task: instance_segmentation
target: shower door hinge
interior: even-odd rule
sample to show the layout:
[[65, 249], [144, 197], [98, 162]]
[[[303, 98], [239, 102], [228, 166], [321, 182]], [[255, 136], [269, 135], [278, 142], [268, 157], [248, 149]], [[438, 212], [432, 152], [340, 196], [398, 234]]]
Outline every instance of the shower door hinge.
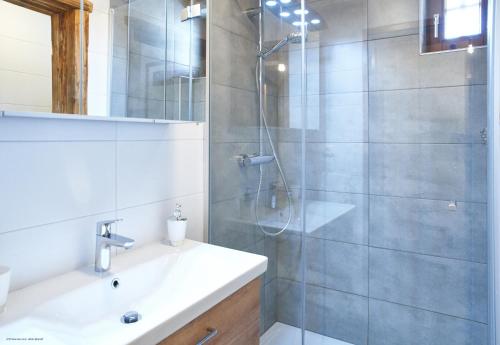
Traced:
[[480, 133], [482, 144], [487, 144], [488, 138], [487, 128], [483, 128], [480, 132]]

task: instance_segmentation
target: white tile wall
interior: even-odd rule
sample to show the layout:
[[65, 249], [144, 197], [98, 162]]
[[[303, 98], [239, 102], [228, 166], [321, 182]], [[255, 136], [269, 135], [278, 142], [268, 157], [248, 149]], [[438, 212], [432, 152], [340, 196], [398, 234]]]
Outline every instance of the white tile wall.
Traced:
[[157, 125], [138, 123], [117, 123], [94, 121], [17, 118], [0, 118], [0, 218], [0, 264], [10, 266], [13, 272], [11, 291], [44, 279], [93, 263], [96, 221], [112, 217], [124, 218], [115, 231], [135, 239], [138, 246], [161, 239], [167, 217], [171, 214], [176, 203], [181, 203], [188, 220], [188, 238], [204, 240], [204, 182], [203, 178], [204, 136], [203, 124], [181, 124]]

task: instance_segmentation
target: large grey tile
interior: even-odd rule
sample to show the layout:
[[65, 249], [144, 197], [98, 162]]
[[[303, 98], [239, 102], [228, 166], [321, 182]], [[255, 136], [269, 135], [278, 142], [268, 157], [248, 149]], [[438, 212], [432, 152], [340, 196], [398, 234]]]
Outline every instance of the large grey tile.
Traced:
[[[325, 206], [320, 210], [317, 206], [313, 213], [332, 218], [330, 222], [310, 234], [313, 237], [352, 243], [359, 244], [368, 244], [368, 217], [369, 201], [367, 196], [363, 194], [342, 193], [308, 190], [306, 196], [307, 200], [318, 201], [325, 202]], [[315, 221], [306, 217], [306, 226], [309, 221]], [[339, 214], [337, 209], [346, 210]]]
[[[140, 11], [135, 10], [141, 6], [136, 6], [135, 8], [131, 8], [128, 17], [128, 28], [129, 32], [128, 37], [128, 44], [129, 52], [144, 56], [159, 59], [163, 59], [165, 56], [166, 44], [166, 25], [165, 21], [140, 12]], [[160, 8], [156, 10], [164, 12], [165, 10]]]
[[306, 240], [307, 262], [307, 270], [306, 275], [308, 283], [328, 288], [357, 294], [367, 296], [368, 294], [368, 247], [361, 245], [351, 244], [333, 241], [314, 238], [309, 238]]
[[255, 92], [214, 84], [212, 82], [211, 87], [210, 117], [211, 129], [210, 127], [212, 141], [218, 142], [225, 141], [234, 141], [238, 142], [245, 141], [258, 141], [258, 123], [259, 125], [257, 95]]
[[458, 202], [456, 210], [450, 210], [448, 201], [441, 201], [375, 196], [371, 196], [370, 201], [370, 244], [374, 246], [408, 251], [420, 253], [481, 262], [487, 262], [486, 204]]
[[311, 116], [315, 118], [316, 127], [308, 126], [307, 142], [366, 142], [368, 133], [368, 95], [364, 92], [358, 93], [352, 93], [330, 94], [318, 95], [318, 107], [315, 109], [310, 107], [308, 101], [308, 120]]
[[482, 48], [477, 48], [472, 55], [465, 50], [455, 51], [446, 53], [436, 54], [427, 54], [419, 56], [419, 66], [420, 70], [419, 77], [419, 83], [420, 87], [436, 87], [460, 85], [483, 84], [487, 83], [487, 66], [486, 49]]
[[369, 42], [369, 90], [387, 90], [407, 88], [419, 88], [419, 64], [418, 35], [412, 35], [387, 39], [374, 40]]
[[419, 25], [419, 0], [401, 0], [397, 1], [385, 0], [368, 0], [368, 37], [372, 39], [377, 38], [399, 36], [418, 33]]
[[318, 32], [312, 32], [309, 39], [322, 45], [326, 45], [349, 42], [361, 41], [366, 39], [367, 17], [367, 0], [361, 0], [345, 1], [339, 0], [322, 0], [318, 1], [309, 1], [305, 4], [319, 14], [323, 24]]
[[268, 264], [266, 272], [264, 274], [264, 279], [263, 283], [268, 284], [277, 277], [277, 240], [273, 237], [267, 236], [257, 242], [255, 246], [251, 246], [251, 252], [268, 257]]
[[257, 244], [264, 239], [264, 235], [256, 225], [252, 222], [242, 219], [248, 217], [254, 217], [254, 209], [253, 202], [247, 203], [239, 199], [232, 199], [215, 203], [211, 203], [211, 215], [210, 220], [211, 238], [210, 242], [214, 244], [240, 250], [244, 250], [257, 251]]
[[256, 42], [258, 39], [258, 27], [252, 22], [251, 17], [244, 13], [244, 10], [251, 9], [259, 6], [256, 0], [229, 0], [227, 1], [213, 1], [211, 4], [212, 23], [234, 33], [245, 37]]
[[422, 128], [422, 120], [419, 115], [419, 99], [420, 91], [416, 89], [408, 90], [376, 91], [369, 93], [369, 131], [370, 141], [375, 142], [392, 142], [396, 143], [409, 142], [421, 142]]
[[[359, 143], [307, 143], [306, 163], [306, 187], [309, 189], [342, 192], [362, 193], [367, 192], [368, 184], [368, 173], [367, 144]], [[300, 176], [300, 172], [296, 175]]]
[[277, 274], [278, 278], [283, 278], [289, 280], [298, 281], [302, 281], [302, 263], [303, 257], [301, 249], [302, 236], [296, 234], [285, 233], [277, 239]]
[[488, 342], [488, 326], [485, 324], [448, 316], [419, 309], [372, 299], [370, 302], [370, 330], [369, 337], [371, 345], [419, 345], [423, 344], [430, 345], [486, 345]]
[[261, 322], [261, 334], [271, 327], [277, 320], [277, 301], [278, 283], [277, 279], [273, 279], [273, 280], [264, 286], [264, 299], [261, 303], [261, 307], [263, 308], [264, 318]]
[[370, 297], [421, 308], [449, 315], [482, 322], [487, 322], [488, 315], [487, 310], [487, 265], [483, 264], [402, 252], [384, 249], [370, 248]]
[[477, 144], [370, 144], [370, 192], [373, 194], [425, 198], [432, 199], [486, 202], [486, 145]]
[[212, 25], [211, 30], [211, 37], [212, 37], [210, 50], [212, 55], [211, 60], [210, 72], [214, 83], [240, 88], [252, 91], [256, 90], [255, 77], [255, 67], [257, 60], [256, 47], [255, 43], [241, 36], [236, 35], [221, 28], [216, 25]]
[[282, 279], [278, 279], [277, 296], [277, 321], [296, 327], [301, 327], [302, 321], [302, 309], [301, 305], [302, 295], [302, 285], [298, 282]]
[[128, 64], [129, 82], [127, 90], [128, 95], [135, 98], [161, 100], [165, 100], [165, 85], [164, 80], [166, 64], [163, 59], [156, 59], [131, 53], [129, 56]]
[[403, 143], [407, 142], [424, 143], [478, 143], [482, 141], [481, 130], [486, 127], [486, 86], [459, 86], [455, 87], [432, 88], [405, 90], [379, 91], [370, 93], [370, 140], [377, 142], [386, 142]]
[[364, 297], [323, 288], [311, 285], [306, 285], [306, 309], [305, 311], [306, 329], [325, 335], [332, 338], [356, 345], [367, 344], [368, 338], [368, 299]]
[[283, 80], [283, 86], [282, 95], [291, 96], [300, 96], [301, 92], [301, 84], [302, 80], [301, 75], [302, 65], [305, 64], [307, 75], [307, 94], [320, 94], [342, 92], [358, 92], [367, 90], [368, 75], [367, 62], [367, 42], [355, 42], [353, 43], [340, 44], [315, 47], [308, 47], [306, 51], [307, 54], [306, 61], [302, 61], [302, 54], [301, 50], [289, 50], [287, 56], [284, 57], [285, 62], [288, 62], [288, 72]]
[[485, 49], [481, 48], [476, 49], [474, 53], [470, 54], [463, 50], [446, 53], [420, 55], [418, 34], [398, 37], [374, 40], [369, 42], [369, 90], [385, 90], [468, 85], [486, 83], [486, 64]]
[[238, 197], [250, 192], [255, 192], [258, 186], [259, 178], [259, 166], [241, 167], [239, 165], [236, 156], [243, 154], [253, 154], [259, 151], [259, 147], [257, 143], [215, 143], [210, 146], [211, 158], [211, 185], [212, 201], [218, 201]]

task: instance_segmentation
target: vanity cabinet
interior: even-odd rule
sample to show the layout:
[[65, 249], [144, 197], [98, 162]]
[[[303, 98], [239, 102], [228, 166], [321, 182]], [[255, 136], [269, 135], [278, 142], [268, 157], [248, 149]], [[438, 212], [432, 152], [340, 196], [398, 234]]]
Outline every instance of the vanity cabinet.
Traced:
[[159, 343], [160, 345], [259, 345], [260, 296], [261, 278], [257, 278], [243, 287], [185, 326]]

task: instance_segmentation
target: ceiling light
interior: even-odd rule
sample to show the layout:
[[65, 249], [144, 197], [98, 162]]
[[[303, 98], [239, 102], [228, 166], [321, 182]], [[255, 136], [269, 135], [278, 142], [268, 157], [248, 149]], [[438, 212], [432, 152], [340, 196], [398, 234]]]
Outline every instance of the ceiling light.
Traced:
[[319, 25], [321, 21], [320, 20], [320, 19], [313, 19], [312, 18], [311, 23], [317, 25], [318, 23]]
[[290, 16], [290, 13], [285, 11], [286, 12], [280, 12], [280, 16], [282, 17], [286, 17], [285, 18]]
[[[294, 21], [292, 24], [292, 25], [297, 26], [301, 26], [303, 22], [301, 21]], [[305, 20], [304, 25], [308, 25], [308, 22], [306, 21]]]
[[286, 70], [286, 65], [281, 63], [279, 64], [278, 65], [278, 71], [281, 72], [285, 72]]
[[281, 0], [279, 1], [283, 4], [287, 4], [291, 2], [291, 0]]
[[303, 9], [297, 9], [293, 12], [297, 15], [302, 15], [302, 14], [306, 15], [310, 12], [306, 9], [302, 10]]
[[277, 1], [273, 0], [268, 0], [267, 2], [266, 0], [266, 5], [272, 7], [276, 5], [277, 5]]

